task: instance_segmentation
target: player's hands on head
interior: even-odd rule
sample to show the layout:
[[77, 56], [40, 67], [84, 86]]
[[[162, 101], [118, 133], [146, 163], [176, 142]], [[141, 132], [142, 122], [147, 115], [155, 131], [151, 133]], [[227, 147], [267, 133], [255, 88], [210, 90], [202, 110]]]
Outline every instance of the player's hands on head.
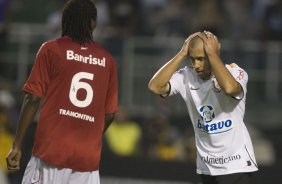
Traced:
[[198, 36], [202, 39], [204, 43], [204, 47], [205, 51], [208, 55], [211, 54], [219, 54], [220, 46], [220, 44], [216, 36], [212, 33], [208, 31], [205, 31], [198, 34]]
[[200, 34], [202, 32], [196, 32], [192, 34], [185, 40], [185, 41], [182, 47], [181, 52], [184, 56], [187, 56], [188, 54], [189, 42], [190, 44], [191, 39]]
[[13, 170], [16, 171], [20, 169], [20, 161], [21, 157], [22, 153], [21, 155], [21, 150], [17, 148], [12, 148], [9, 153], [7, 157], [6, 156], [7, 167], [9, 170]]

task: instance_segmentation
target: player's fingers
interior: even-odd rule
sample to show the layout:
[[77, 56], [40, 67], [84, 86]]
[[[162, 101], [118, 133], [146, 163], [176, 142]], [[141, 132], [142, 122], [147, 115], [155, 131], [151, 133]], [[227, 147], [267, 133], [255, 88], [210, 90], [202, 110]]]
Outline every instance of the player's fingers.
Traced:
[[196, 32], [190, 35], [189, 36], [186, 40], [186, 42], [188, 42], [193, 38], [199, 34], [201, 32]]
[[7, 168], [10, 170], [19, 170], [20, 166], [19, 168], [19, 161], [14, 159], [8, 158], [7, 159]]
[[197, 35], [203, 40], [206, 40], [208, 38], [206, 34], [202, 32]]
[[214, 35], [209, 31], [206, 31], [205, 29], [204, 33], [208, 36]]
[[218, 40], [216, 36], [212, 33], [209, 31], [204, 31], [205, 35], [206, 33], [207, 38], [212, 38], [218, 42]]
[[218, 40], [217, 36], [213, 35], [214, 39], [218, 42]]
[[188, 52], [188, 48], [191, 40], [195, 37], [201, 33], [202, 32], [196, 32], [192, 34], [185, 40], [185, 41], [184, 45], [182, 49], [186, 54], [186, 56]]
[[19, 162], [15, 161], [9, 161], [11, 162], [7, 162], [7, 168], [10, 170], [19, 170], [20, 169], [20, 165]]
[[21, 167], [20, 166], [21, 152], [17, 152], [11, 151], [7, 157], [6, 158], [7, 165], [8, 169], [13, 170], [17, 170]]
[[9, 166], [7, 165], [8, 170], [15, 171], [21, 170], [19, 169], [21, 168], [17, 165], [18, 166]]
[[191, 39], [192, 38], [196, 36], [202, 32], [196, 32], [190, 35]]

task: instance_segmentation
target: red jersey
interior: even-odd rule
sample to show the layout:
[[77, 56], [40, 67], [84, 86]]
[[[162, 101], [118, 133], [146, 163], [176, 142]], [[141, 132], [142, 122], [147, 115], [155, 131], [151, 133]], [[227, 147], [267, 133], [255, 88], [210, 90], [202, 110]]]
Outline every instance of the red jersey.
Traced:
[[23, 88], [24, 91], [44, 99], [35, 135], [35, 140], [33, 150], [33, 155], [40, 158], [45, 162], [60, 168], [70, 168], [77, 171], [93, 171], [98, 170], [99, 166], [101, 151], [102, 137], [104, 125], [104, 118], [106, 113], [113, 113], [117, 111], [118, 102], [117, 75], [117, 69], [116, 64], [109, 52], [96, 43], [88, 43], [82, 46], [74, 42], [68, 37], [63, 37], [58, 39], [47, 42], [42, 45], [37, 54], [35, 63], [33, 67], [30, 75]]

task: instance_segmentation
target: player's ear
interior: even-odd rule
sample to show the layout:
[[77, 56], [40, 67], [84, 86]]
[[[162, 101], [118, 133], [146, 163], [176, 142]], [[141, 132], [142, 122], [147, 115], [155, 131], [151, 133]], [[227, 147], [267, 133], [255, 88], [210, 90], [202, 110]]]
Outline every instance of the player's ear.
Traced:
[[91, 27], [93, 31], [95, 29], [97, 24], [96, 20], [92, 19], [91, 20]]

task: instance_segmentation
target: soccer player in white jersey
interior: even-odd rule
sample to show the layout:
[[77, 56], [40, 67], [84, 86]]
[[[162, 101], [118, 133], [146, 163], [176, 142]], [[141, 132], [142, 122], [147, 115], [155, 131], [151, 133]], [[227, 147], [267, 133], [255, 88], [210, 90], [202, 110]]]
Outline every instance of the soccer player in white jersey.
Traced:
[[[180, 94], [186, 103], [189, 114], [194, 128], [197, 151], [197, 158], [196, 162], [197, 168], [197, 174], [199, 174], [204, 184], [251, 184], [252, 173], [258, 170], [251, 140], [247, 129], [243, 121], [245, 110], [248, 76], [244, 70], [234, 63], [227, 65], [224, 64], [220, 56], [220, 44], [215, 35], [207, 31], [195, 33], [189, 36], [176, 56], [166, 63], [151, 79], [148, 86], [153, 93], [161, 95], [163, 97]], [[187, 56], [190, 58], [192, 65], [179, 69], [181, 65]]]

